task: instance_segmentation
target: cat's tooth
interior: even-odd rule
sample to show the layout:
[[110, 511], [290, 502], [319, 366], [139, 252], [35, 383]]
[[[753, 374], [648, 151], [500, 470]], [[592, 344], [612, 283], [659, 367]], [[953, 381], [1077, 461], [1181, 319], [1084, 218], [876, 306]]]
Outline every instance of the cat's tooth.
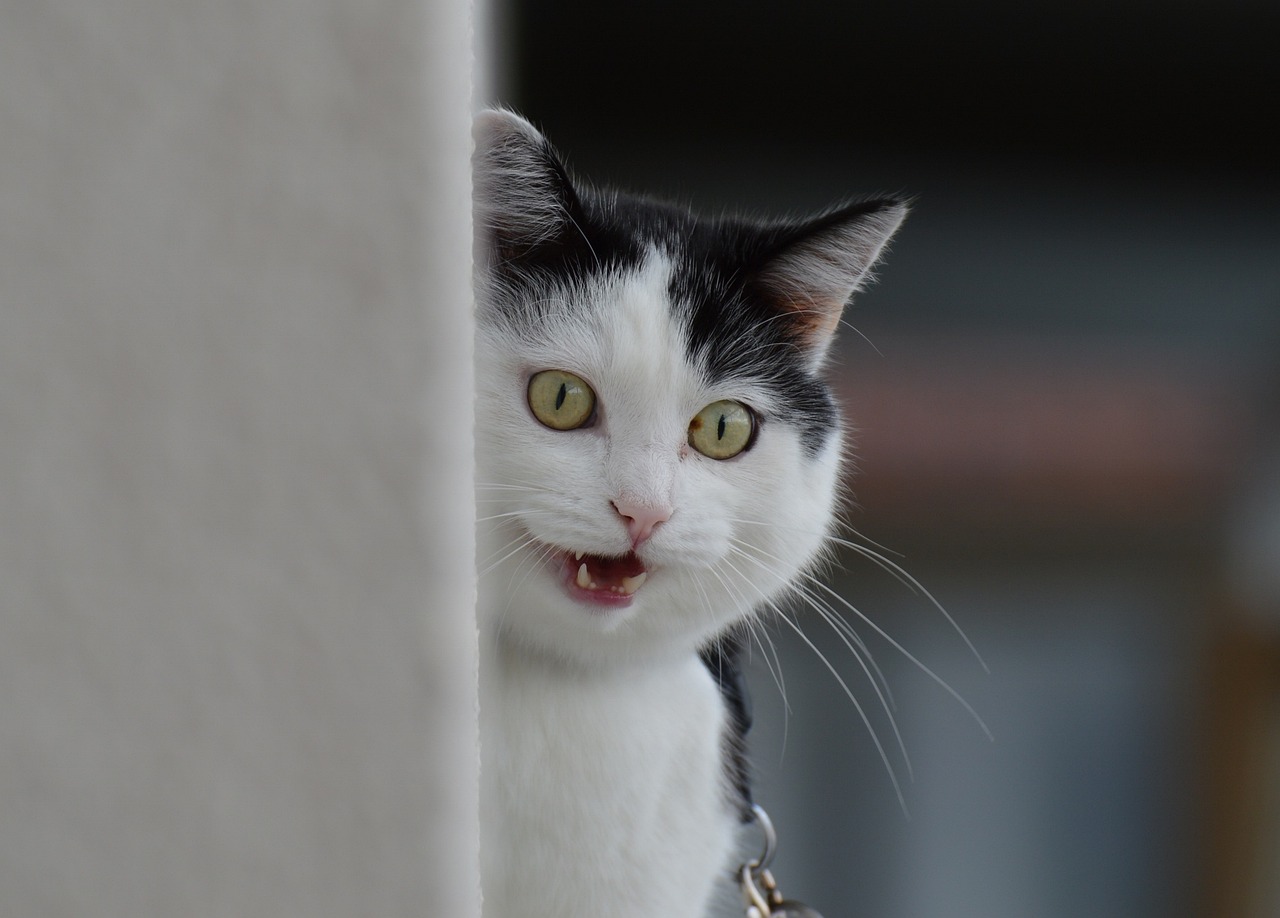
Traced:
[[590, 579], [585, 562], [579, 565], [576, 577], [576, 582], [579, 587], [585, 589], [590, 588], [591, 584]]
[[621, 582], [621, 592], [626, 595], [632, 595], [644, 583], [647, 577], [647, 572], [643, 572], [634, 577], [624, 577]]
[[580, 561], [585, 553], [581, 551], [577, 551], [575, 554], [575, 561]]

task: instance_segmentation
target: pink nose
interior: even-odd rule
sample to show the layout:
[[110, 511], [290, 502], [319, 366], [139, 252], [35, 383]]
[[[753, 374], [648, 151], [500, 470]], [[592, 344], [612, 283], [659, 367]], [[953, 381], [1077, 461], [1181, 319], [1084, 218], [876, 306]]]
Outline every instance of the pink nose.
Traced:
[[655, 528], [670, 518], [672, 512], [670, 507], [662, 506], [649, 506], [620, 499], [612, 502], [619, 515], [626, 521], [628, 532], [632, 542], [633, 550], [638, 548], [650, 538]]

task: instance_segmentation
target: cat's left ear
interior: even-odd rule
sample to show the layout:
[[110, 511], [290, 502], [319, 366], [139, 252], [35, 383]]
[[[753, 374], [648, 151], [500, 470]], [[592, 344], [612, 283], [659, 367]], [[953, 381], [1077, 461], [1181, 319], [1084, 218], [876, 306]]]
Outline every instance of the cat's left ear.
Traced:
[[489, 110], [478, 114], [474, 123], [473, 185], [474, 213], [481, 258], [487, 258], [493, 251], [501, 261], [516, 259], [540, 246], [561, 241], [567, 236], [578, 204], [575, 188], [560, 158], [547, 139], [529, 122], [515, 113], [504, 110]]
[[795, 323], [801, 340], [809, 350], [813, 367], [820, 366], [830, 345], [844, 308], [855, 294], [873, 279], [873, 268], [908, 213], [908, 203], [898, 198], [881, 198], [844, 207], [786, 231], [755, 276], [758, 289]]

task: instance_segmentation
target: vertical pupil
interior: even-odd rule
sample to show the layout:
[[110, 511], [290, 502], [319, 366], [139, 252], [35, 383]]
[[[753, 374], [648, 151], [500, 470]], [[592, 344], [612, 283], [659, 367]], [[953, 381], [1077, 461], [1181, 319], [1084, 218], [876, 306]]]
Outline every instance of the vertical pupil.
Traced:
[[562, 407], [567, 395], [567, 383], [562, 382], [558, 391], [555, 403], [555, 408], [558, 412]]
[[718, 423], [718, 428], [717, 439], [722, 440], [724, 436], [726, 428], [726, 416], [721, 413]]

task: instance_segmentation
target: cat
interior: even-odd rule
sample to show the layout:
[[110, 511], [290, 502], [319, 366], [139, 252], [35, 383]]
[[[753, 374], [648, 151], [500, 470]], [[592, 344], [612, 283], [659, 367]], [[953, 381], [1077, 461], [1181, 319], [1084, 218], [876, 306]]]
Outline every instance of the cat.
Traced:
[[477, 532], [479, 577], [482, 880], [485, 918], [702, 918], [731, 867], [737, 829], [749, 812], [750, 794], [742, 741], [750, 720], [738, 664], [744, 625], [785, 598], [821, 558], [836, 509], [842, 446], [840, 413], [821, 374], [844, 307], [863, 285], [907, 213], [907, 202], [890, 196], [848, 204], [804, 221], [700, 220], [684, 209], [587, 185], [572, 176], [546, 137], [516, 113], [492, 109], [475, 119]]

